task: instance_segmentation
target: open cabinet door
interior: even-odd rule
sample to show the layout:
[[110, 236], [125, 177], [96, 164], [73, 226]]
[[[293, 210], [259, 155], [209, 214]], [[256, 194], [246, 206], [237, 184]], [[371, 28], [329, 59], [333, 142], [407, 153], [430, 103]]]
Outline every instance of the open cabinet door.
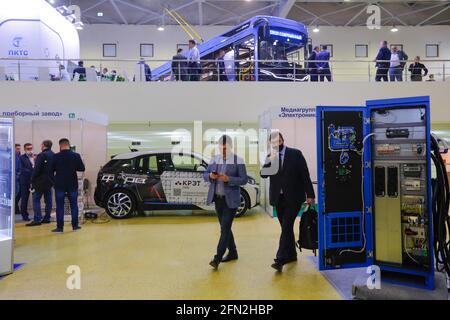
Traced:
[[316, 108], [317, 122], [318, 213], [319, 241], [319, 270], [368, 266], [373, 263], [373, 253], [371, 203], [370, 191], [371, 185], [362, 177], [370, 175], [370, 154], [369, 139], [365, 139], [369, 132], [370, 122], [366, 120], [366, 107], [338, 107], [320, 106]]

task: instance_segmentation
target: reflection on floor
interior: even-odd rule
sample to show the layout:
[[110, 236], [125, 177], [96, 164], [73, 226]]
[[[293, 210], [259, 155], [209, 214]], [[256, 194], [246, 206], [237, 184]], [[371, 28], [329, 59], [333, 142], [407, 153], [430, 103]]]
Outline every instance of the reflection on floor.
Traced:
[[[15, 235], [15, 261], [25, 263], [24, 267], [0, 281], [0, 299], [283, 299], [340, 299], [339, 295], [306, 257], [309, 253], [302, 253], [297, 264], [287, 265], [283, 274], [277, 274], [270, 267], [278, 242], [279, 226], [276, 220], [257, 210], [253, 210], [248, 215], [235, 220], [234, 230], [240, 256], [238, 261], [221, 264], [218, 271], [213, 271], [208, 264], [214, 252], [219, 233], [218, 224], [214, 216], [164, 216], [140, 217], [121, 221], [113, 220], [104, 224], [85, 223], [81, 231], [73, 233], [67, 224], [65, 234], [50, 234], [53, 224], [30, 228], [26, 228], [22, 222], [16, 224]], [[66, 286], [67, 277], [66, 270], [69, 265], [78, 265], [81, 269], [81, 290], [68, 290]]]

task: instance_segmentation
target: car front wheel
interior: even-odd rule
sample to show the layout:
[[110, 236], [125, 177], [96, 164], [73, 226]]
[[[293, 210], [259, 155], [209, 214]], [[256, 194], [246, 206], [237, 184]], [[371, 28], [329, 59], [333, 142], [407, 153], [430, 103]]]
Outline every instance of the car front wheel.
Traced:
[[106, 210], [109, 216], [116, 219], [124, 219], [130, 217], [133, 213], [135, 211], [136, 205], [134, 198], [130, 192], [123, 190], [118, 190], [113, 192], [106, 198]]
[[244, 215], [250, 208], [250, 201], [249, 197], [245, 191], [241, 190], [240, 195], [240, 204], [238, 208], [237, 209], [235, 217], [240, 217]]

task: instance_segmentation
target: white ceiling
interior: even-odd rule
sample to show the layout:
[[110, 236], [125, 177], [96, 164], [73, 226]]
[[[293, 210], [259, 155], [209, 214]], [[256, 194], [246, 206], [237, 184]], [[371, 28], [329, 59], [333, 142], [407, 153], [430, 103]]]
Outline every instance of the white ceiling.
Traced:
[[[172, 18], [165, 13], [165, 8], [174, 9], [178, 12], [192, 25], [234, 25], [255, 15], [273, 15], [285, 17], [296, 20], [309, 25], [350, 26], [364, 25], [368, 16], [365, 11], [368, 4], [377, 2], [381, 9], [382, 25], [450, 25], [450, 1], [436, 0], [432, 1], [424, 0], [419, 1], [391, 0], [370, 1], [344, 0], [272, 0], [268, 1], [262, 0], [125, 0], [54, 0], [54, 6], [67, 5], [78, 5], [82, 12], [82, 22], [90, 24], [131, 24], [135, 25], [150, 24], [177, 24]], [[103, 12], [103, 17], [97, 16], [98, 12]]]

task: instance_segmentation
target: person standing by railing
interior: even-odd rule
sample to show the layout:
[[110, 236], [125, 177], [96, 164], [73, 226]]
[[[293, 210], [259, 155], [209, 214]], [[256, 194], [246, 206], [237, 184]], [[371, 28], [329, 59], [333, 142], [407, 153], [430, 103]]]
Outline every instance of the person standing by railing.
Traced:
[[319, 54], [320, 50], [318, 46], [315, 46], [312, 51], [307, 60], [308, 60], [307, 65], [308, 74], [310, 75], [310, 81], [313, 82], [317, 82], [318, 80], [317, 59], [317, 55]]
[[[422, 81], [422, 78], [428, 75], [428, 70], [425, 66], [425, 65], [420, 62], [420, 57], [418, 56], [416, 56], [414, 60], [414, 63], [410, 64], [408, 71], [411, 72], [411, 81]], [[422, 74], [422, 69], [425, 72], [423, 73]]]
[[73, 70], [73, 78], [75, 78], [75, 76], [78, 72], [79, 76], [79, 81], [86, 81], [86, 68], [84, 67], [84, 63], [83, 61], [79, 61], [78, 63], [78, 67]]
[[375, 79], [376, 81], [380, 81], [382, 80], [386, 82], [388, 81], [388, 73], [390, 65], [391, 53], [389, 49], [388, 50], [388, 45], [387, 41], [382, 41], [380, 45], [380, 47], [379, 51], [375, 60], [377, 70]]
[[188, 43], [189, 48], [188, 57], [189, 79], [191, 81], [199, 81], [200, 66], [200, 54], [196, 44], [196, 40], [190, 39]]
[[105, 67], [104, 67], [101, 74], [101, 81], [109, 81], [110, 74], [109, 73], [108, 69]]
[[226, 76], [225, 69], [225, 63], [224, 61], [225, 51], [226, 50], [222, 49], [219, 51], [219, 55], [216, 62], [216, 66], [218, 74], [218, 80], [221, 81], [228, 81], [227, 74]]
[[224, 58], [225, 72], [227, 76], [227, 81], [236, 81], [237, 76], [236, 73], [235, 54], [235, 53], [234, 49], [230, 47], [228, 52], [225, 53]]
[[330, 57], [330, 52], [326, 50], [328, 49], [326, 45], [324, 45], [321, 51], [316, 55], [317, 63], [316, 63], [319, 76], [319, 81], [322, 82], [326, 79], [331, 83], [332, 79], [330, 67], [329, 63]]
[[54, 81], [61, 81], [70, 82], [71, 80], [71, 78], [69, 74], [65, 68], [66, 67], [62, 64], [60, 64], [59, 67], [59, 73], [58, 77], [52, 77], [51, 80]]
[[187, 58], [183, 53], [183, 49], [179, 48], [176, 55], [172, 57], [172, 63], [171, 68], [172, 66], [172, 73], [174, 77], [175, 81], [183, 81], [186, 79], [187, 73], [186, 67], [187, 63], [186, 62]]
[[143, 69], [144, 73], [142, 78], [145, 79], [146, 82], [151, 81], [152, 73], [151, 75], [151, 70], [149, 66], [142, 57], [138, 62], [139, 70]]
[[395, 45], [392, 49], [390, 63], [389, 74], [390, 80], [391, 82], [398, 81], [402, 81], [402, 71], [403, 69], [401, 65], [401, 60], [400, 55], [396, 46]]

